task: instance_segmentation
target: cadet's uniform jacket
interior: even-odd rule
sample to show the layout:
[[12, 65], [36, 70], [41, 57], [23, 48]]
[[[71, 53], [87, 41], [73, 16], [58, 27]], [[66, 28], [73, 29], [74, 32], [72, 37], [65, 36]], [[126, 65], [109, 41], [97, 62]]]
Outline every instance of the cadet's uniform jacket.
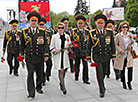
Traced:
[[91, 59], [91, 48], [93, 48], [93, 52], [92, 50], [93, 54], [92, 52], [93, 59], [95, 62], [100, 63], [108, 62], [110, 58], [112, 58], [116, 56], [115, 53], [115, 45], [113, 36], [113, 32], [110, 30], [106, 28], [106, 29], [103, 30], [103, 34], [100, 34], [97, 29], [91, 30], [90, 32], [89, 41], [87, 55], [87, 59]]
[[14, 31], [16, 32], [12, 32], [12, 30], [7, 30], [5, 34], [3, 46], [3, 51], [5, 51], [6, 50], [6, 46], [7, 46], [7, 52], [13, 54], [19, 54], [20, 52], [20, 42], [21, 44], [20, 40], [21, 36], [21, 31], [19, 30]]
[[22, 34], [21, 50], [21, 54], [24, 55], [24, 52], [26, 56], [25, 57], [26, 60], [31, 60], [31, 63], [39, 63], [44, 60], [44, 57], [48, 57], [49, 55], [47, 40], [46, 35], [44, 29], [40, 28], [37, 27], [36, 32], [33, 34], [30, 27], [28, 28], [23, 29]]
[[85, 28], [84, 28], [82, 32], [81, 31], [80, 32], [78, 28], [74, 28], [72, 31], [72, 40], [76, 42], [74, 43], [77, 43], [79, 46], [79, 48], [74, 48], [73, 50], [75, 53], [77, 58], [78, 57], [85, 57], [87, 51], [87, 47], [89, 36], [89, 30]]

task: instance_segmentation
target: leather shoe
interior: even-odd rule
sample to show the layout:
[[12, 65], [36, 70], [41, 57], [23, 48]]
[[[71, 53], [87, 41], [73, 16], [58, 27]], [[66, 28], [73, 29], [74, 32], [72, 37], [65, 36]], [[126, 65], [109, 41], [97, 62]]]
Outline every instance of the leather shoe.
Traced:
[[107, 78], [110, 78], [109, 74], [108, 76], [107, 74]]
[[41, 90], [37, 90], [38, 93], [43, 94], [43, 91]]
[[47, 77], [47, 81], [50, 81], [50, 79], [48, 75]]
[[32, 95], [28, 95], [27, 98], [34, 98], [36, 96]]
[[102, 98], [106, 95], [104, 93], [100, 93], [100, 98]]
[[78, 81], [78, 77], [75, 77], [75, 80]]
[[42, 86], [45, 86], [46, 85], [44, 81], [42, 84]]
[[67, 93], [67, 91], [63, 91], [63, 94], [66, 95]]
[[12, 74], [12, 70], [10, 70], [9, 73], [10, 76]]
[[124, 81], [122, 84], [124, 89], [127, 89], [126, 83]]
[[17, 73], [13, 74], [16, 76], [19, 76], [19, 74]]
[[132, 90], [132, 86], [130, 82], [127, 82], [129, 90]]
[[119, 80], [120, 76], [118, 74], [116, 77], [116, 80]]
[[88, 84], [89, 84], [91, 83], [87, 81], [83, 81], [83, 83]]

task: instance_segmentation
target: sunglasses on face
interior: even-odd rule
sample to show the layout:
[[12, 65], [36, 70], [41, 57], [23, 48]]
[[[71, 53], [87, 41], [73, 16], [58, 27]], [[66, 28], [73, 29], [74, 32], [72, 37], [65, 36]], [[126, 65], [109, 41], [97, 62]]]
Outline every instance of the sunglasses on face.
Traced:
[[37, 22], [37, 20], [31, 20], [32, 22], [34, 22], [32, 21]]
[[17, 27], [15, 24], [13, 27]]
[[41, 24], [39, 25], [43, 25], [45, 24]]
[[122, 26], [123, 29], [128, 28], [128, 26]]
[[58, 29], [64, 29], [64, 27], [58, 27]]
[[102, 22], [98, 22], [98, 24], [104, 24]]
[[112, 28], [112, 26], [108, 26], [107, 28]]
[[82, 24], [84, 23], [80, 23], [78, 24]]

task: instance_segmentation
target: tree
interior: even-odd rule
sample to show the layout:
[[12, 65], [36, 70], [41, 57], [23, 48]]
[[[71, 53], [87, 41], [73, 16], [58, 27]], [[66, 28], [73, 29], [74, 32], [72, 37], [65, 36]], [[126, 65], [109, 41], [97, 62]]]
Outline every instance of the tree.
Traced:
[[130, 26], [136, 27], [137, 25], [138, 27], [138, 4], [137, 0], [128, 0], [128, 3], [127, 4], [125, 17], [128, 22], [129, 22]]
[[127, 3], [127, 1], [126, 0], [122, 0], [121, 5], [120, 3], [120, 7], [124, 7], [124, 9], [126, 9]]
[[104, 12], [100, 9], [98, 10], [95, 12], [93, 12], [95, 13], [91, 15], [91, 21], [92, 19], [91, 24], [92, 28], [95, 28], [96, 26], [94, 19], [94, 17], [98, 14], [102, 14]]

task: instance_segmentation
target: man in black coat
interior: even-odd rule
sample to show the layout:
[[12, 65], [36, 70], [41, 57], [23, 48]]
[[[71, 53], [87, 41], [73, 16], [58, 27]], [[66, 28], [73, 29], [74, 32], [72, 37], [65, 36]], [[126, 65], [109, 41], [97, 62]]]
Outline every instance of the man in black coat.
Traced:
[[[30, 24], [30, 27], [23, 29], [22, 34], [21, 49], [21, 53], [24, 58], [24, 52], [25, 54], [25, 59], [27, 66], [28, 73], [27, 82], [28, 96], [28, 98], [34, 98], [35, 96], [35, 89], [38, 93], [43, 94], [42, 88], [42, 84], [44, 76], [43, 70], [44, 68], [44, 61], [47, 61], [48, 59], [49, 54], [48, 50], [48, 46], [45, 34], [45, 31], [42, 29], [37, 27], [37, 25], [40, 19], [41, 18], [39, 14], [35, 12], [31, 12], [27, 17], [28, 20]], [[34, 72], [36, 72], [36, 86], [35, 88], [34, 80]]]

